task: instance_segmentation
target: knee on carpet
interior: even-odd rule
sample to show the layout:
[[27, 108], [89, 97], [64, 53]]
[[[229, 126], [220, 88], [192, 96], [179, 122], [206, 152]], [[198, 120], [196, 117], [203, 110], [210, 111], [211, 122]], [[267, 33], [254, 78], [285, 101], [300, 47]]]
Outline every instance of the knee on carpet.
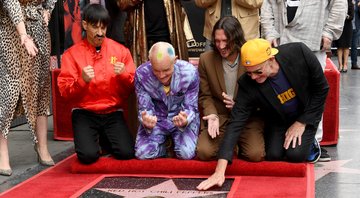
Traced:
[[133, 159], [135, 157], [135, 153], [133, 149], [128, 149], [126, 150], [118, 151], [114, 151], [113, 156], [115, 159], [122, 160], [126, 160]]
[[250, 162], [258, 162], [263, 161], [263, 160], [265, 156], [266, 155], [264, 150], [250, 150], [246, 152], [242, 152], [241, 155], [244, 159]]
[[91, 153], [89, 152], [87, 153], [77, 153], [77, 156], [80, 162], [84, 164], [91, 164], [97, 161], [100, 156], [100, 154], [96, 152]]
[[194, 151], [189, 151], [189, 149], [185, 147], [182, 147], [177, 150], [175, 150], [176, 155], [178, 159], [185, 160], [190, 160], [194, 158], [195, 156], [195, 151], [193, 150]]
[[142, 160], [146, 160], [155, 159], [159, 157], [158, 154], [159, 156], [159, 150], [157, 149], [149, 149], [145, 151], [143, 150], [135, 150], [135, 154], [136, 158]]
[[286, 159], [287, 159], [286, 161], [294, 163], [300, 163], [304, 162], [307, 158], [307, 155], [303, 152], [302, 152], [298, 149], [291, 149], [286, 152]]
[[212, 152], [209, 148], [207, 149], [203, 147], [197, 147], [196, 152], [196, 154], [199, 160], [204, 161], [211, 161], [215, 160], [217, 156], [217, 152], [213, 151]]
[[281, 152], [267, 151], [266, 153], [265, 160], [268, 161], [283, 161], [284, 157], [284, 154]]

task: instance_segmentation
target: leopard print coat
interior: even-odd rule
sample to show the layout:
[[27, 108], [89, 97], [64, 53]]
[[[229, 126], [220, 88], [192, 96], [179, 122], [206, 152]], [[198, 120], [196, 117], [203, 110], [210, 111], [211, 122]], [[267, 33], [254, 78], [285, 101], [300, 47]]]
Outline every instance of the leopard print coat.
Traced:
[[[12, 120], [19, 116], [26, 116], [29, 126], [33, 142], [37, 144], [36, 129], [36, 120], [37, 116], [48, 116], [50, 113], [50, 36], [48, 28], [43, 20], [42, 14], [46, 9], [51, 13], [57, 0], [0, 0], [0, 94], [0, 130], [4, 138], [8, 137], [9, 130]], [[28, 34], [33, 40], [39, 51], [35, 57], [29, 56], [24, 46], [21, 46], [21, 41], [18, 33], [15, 28], [22, 20], [25, 24], [26, 28]]]

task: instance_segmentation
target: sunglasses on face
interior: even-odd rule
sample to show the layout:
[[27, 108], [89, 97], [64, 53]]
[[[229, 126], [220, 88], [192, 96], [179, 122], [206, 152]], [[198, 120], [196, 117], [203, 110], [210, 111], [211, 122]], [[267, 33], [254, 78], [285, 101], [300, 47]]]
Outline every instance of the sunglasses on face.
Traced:
[[267, 63], [266, 61], [266, 64], [260, 69], [253, 71], [246, 71], [245, 69], [245, 71], [247, 75], [251, 75], [252, 73], [255, 74], [262, 74], [265, 67]]

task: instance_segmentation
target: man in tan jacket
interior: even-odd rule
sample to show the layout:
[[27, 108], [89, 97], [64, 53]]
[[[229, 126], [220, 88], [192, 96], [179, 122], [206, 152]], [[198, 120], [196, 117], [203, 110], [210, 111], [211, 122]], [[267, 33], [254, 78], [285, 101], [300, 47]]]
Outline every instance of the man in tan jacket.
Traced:
[[205, 48], [205, 52], [211, 50], [210, 44], [212, 39], [211, 36], [214, 25], [221, 17], [231, 15], [236, 17], [242, 26], [246, 42], [248, 40], [256, 39], [260, 37], [259, 30], [259, 10], [262, 6], [263, 0], [246, 0], [248, 1], [240, 0], [195, 0], [196, 5], [201, 8], [207, 8], [205, 14], [205, 23], [204, 27], [203, 36], [207, 39]]
[[[215, 24], [212, 36], [212, 42], [213, 50], [201, 54], [198, 67], [200, 78], [200, 89], [199, 104], [203, 111], [203, 118], [201, 124], [201, 132], [198, 139], [196, 151], [197, 155], [200, 160], [215, 160], [222, 140], [225, 134], [226, 126], [230, 119], [230, 114], [238, 90], [237, 80], [244, 72], [244, 67], [241, 62], [240, 53], [241, 46], [245, 43], [244, 34], [240, 24], [234, 16], [227, 16], [222, 18]], [[259, 117], [250, 117], [239, 139], [238, 144], [240, 149], [239, 153], [244, 160], [253, 161], [262, 161], [265, 156], [265, 147], [263, 135], [263, 123]], [[257, 112], [253, 110], [253, 115]]]

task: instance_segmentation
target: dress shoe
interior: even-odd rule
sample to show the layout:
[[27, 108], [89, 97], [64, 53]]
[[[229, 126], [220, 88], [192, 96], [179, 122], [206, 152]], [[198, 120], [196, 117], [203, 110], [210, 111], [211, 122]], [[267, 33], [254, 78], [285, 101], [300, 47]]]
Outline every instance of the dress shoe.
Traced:
[[342, 70], [343, 73], [346, 73], [347, 71], [347, 69]]
[[35, 144], [34, 147], [34, 149], [38, 155], [38, 161], [39, 161], [41, 165], [50, 166], [54, 166], [55, 164], [53, 160], [52, 159], [48, 161], [46, 161], [42, 160], [39, 154], [39, 149], [38, 144]]
[[338, 70], [340, 73], [343, 72], [343, 71], [344, 70], [339, 68]]
[[12, 169], [0, 169], [0, 175], [9, 176], [13, 175], [12, 174]]
[[350, 68], [352, 69], [360, 69], [360, 67], [357, 65], [355, 65]]

